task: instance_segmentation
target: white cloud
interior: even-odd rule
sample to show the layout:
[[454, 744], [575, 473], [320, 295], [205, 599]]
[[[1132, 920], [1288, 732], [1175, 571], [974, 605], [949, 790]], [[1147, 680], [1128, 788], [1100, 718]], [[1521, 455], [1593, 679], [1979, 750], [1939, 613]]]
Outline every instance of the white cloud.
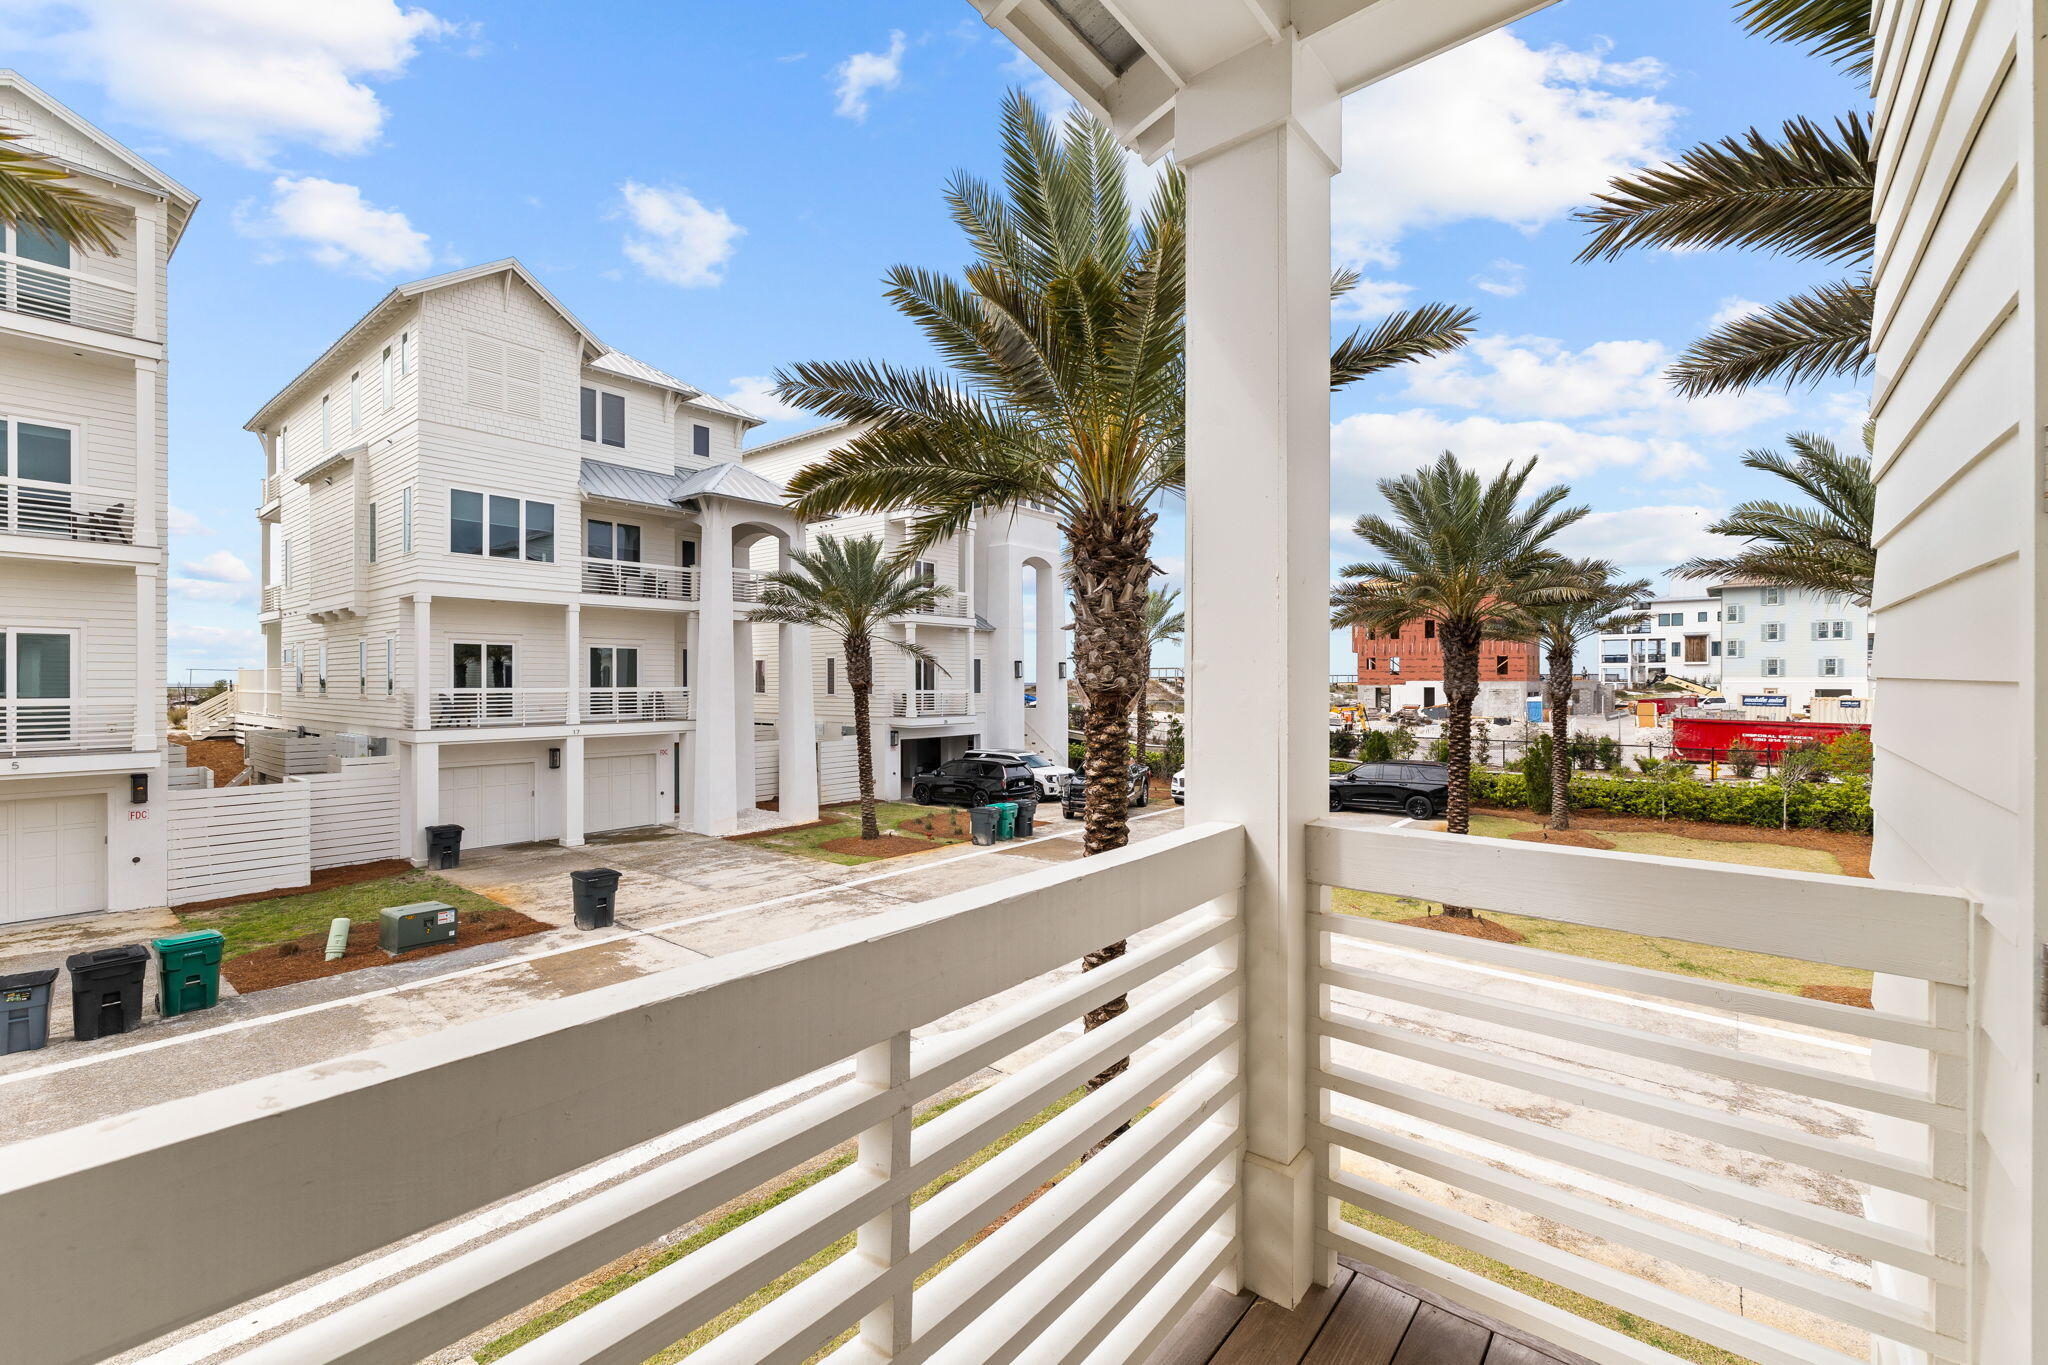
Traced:
[[1345, 170], [1334, 184], [1335, 247], [1340, 260], [1388, 267], [1398, 262], [1397, 243], [1411, 229], [1473, 218], [1492, 219], [1533, 231], [1582, 203], [1617, 173], [1660, 157], [1679, 110], [1647, 93], [1664, 70], [1653, 58], [1611, 62], [1603, 49], [1532, 48], [1510, 33], [1496, 31], [1349, 97], [1344, 108]]
[[1414, 286], [1390, 280], [1370, 278], [1362, 278], [1352, 290], [1334, 302], [1332, 311], [1334, 320], [1352, 319], [1366, 320], [1384, 316], [1404, 306]]
[[181, 672], [184, 664], [190, 660], [195, 667], [223, 663], [231, 665], [262, 657], [264, 644], [261, 632], [253, 628], [198, 625], [173, 621], [167, 628], [167, 637], [173, 657], [172, 672], [174, 677]]
[[197, 515], [185, 509], [173, 505], [168, 508], [167, 517], [167, 529], [171, 534], [197, 536], [210, 535], [214, 533], [211, 527], [205, 525]]
[[731, 379], [732, 389], [723, 396], [724, 400], [734, 404], [771, 423], [800, 420], [809, 415], [803, 410], [785, 403], [773, 392], [774, 382], [769, 376], [743, 376]]
[[1704, 466], [1703, 458], [1686, 442], [1659, 437], [1602, 432], [1551, 420], [1508, 421], [1488, 416], [1447, 417], [1420, 408], [1399, 412], [1353, 414], [1332, 426], [1333, 465], [1339, 479], [1338, 506], [1353, 507], [1365, 495], [1357, 482], [1410, 472], [1447, 450], [1455, 452], [1463, 463], [1490, 475], [1509, 464], [1537, 456], [1536, 482], [1577, 479], [1605, 470], [1624, 470], [1652, 480], [1673, 478]]
[[254, 575], [249, 565], [233, 552], [222, 548], [196, 561], [187, 561], [179, 565], [183, 573], [194, 578], [227, 583], [253, 583]]
[[851, 55], [833, 69], [837, 101], [834, 114], [858, 122], [865, 122], [870, 109], [869, 95], [876, 90], [893, 90], [900, 84], [902, 61], [906, 47], [905, 34], [899, 30], [892, 31], [887, 49], [880, 52], [859, 52]]
[[1764, 311], [1764, 305], [1755, 301], [1735, 296], [1722, 299], [1719, 309], [1708, 318], [1707, 328], [1714, 329]]
[[685, 288], [717, 285], [723, 281], [724, 269], [745, 229], [733, 221], [722, 208], [707, 207], [683, 188], [658, 188], [629, 180], [621, 185], [622, 213], [633, 229], [623, 240], [623, 253], [649, 276]]
[[1506, 259], [1495, 259], [1485, 272], [1472, 276], [1470, 282], [1480, 290], [1499, 297], [1512, 297], [1521, 294], [1526, 287], [1525, 268], [1520, 264]]
[[423, 9], [388, 0], [319, 0], [315, 3], [279, 3], [275, 0], [86, 0], [41, 4], [26, 0], [1, 6], [21, 22], [0, 32], [6, 46], [53, 52], [75, 73], [103, 85], [120, 116], [250, 165], [264, 165], [285, 144], [304, 143], [333, 154], [358, 154], [377, 142], [388, 113], [369, 82], [399, 77], [426, 41], [464, 31]]
[[280, 250], [269, 259], [282, 258], [284, 244], [293, 244], [322, 266], [372, 278], [425, 269], [433, 261], [429, 235], [414, 228], [404, 212], [372, 206], [357, 186], [314, 177], [279, 176], [272, 181], [270, 201], [259, 213], [246, 204], [236, 215], [235, 226], [243, 235], [280, 244]]
[[253, 584], [227, 583], [174, 575], [167, 579], [167, 588], [174, 597], [196, 602], [231, 603], [247, 603], [255, 600], [256, 592]]
[[1721, 508], [1702, 505], [1662, 504], [1594, 512], [1560, 534], [1554, 548], [1576, 557], [1597, 557], [1611, 560], [1624, 569], [1638, 572], [1665, 571], [1682, 561], [1700, 555], [1725, 553], [1731, 546], [1726, 538], [1708, 533], [1707, 526], [1722, 515]]

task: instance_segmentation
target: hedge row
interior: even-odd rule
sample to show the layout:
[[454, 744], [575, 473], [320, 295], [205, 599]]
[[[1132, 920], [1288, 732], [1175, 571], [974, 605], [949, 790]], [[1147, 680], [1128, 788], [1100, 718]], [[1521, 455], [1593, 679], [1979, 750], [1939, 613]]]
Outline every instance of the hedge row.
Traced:
[[[1574, 775], [1570, 783], [1571, 808], [1654, 817], [1667, 813], [1674, 818], [1771, 828], [1781, 827], [1781, 791], [1775, 783], [1753, 785], [1682, 783], [1667, 786], [1644, 781]], [[1791, 790], [1788, 818], [1792, 827], [1869, 833], [1873, 827], [1868, 785], [1858, 782], [1800, 785]], [[1526, 806], [1522, 773], [1473, 770], [1472, 795], [1477, 803], [1505, 807]]]

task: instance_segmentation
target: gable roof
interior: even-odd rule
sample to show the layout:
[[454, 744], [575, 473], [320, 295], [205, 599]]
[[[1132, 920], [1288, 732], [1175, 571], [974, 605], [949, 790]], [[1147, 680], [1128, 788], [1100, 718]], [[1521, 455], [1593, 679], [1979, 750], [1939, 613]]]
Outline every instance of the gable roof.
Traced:
[[41, 144], [30, 129], [25, 140], [28, 147], [64, 169], [164, 198], [169, 206], [167, 252], [174, 250], [200, 196], [54, 98], [12, 68], [0, 67], [0, 90], [14, 90], [101, 151], [126, 175], [111, 172], [108, 167], [85, 164]]
[[677, 500], [710, 495], [780, 507], [787, 505], [783, 490], [760, 475], [736, 463], [727, 462], [692, 472], [682, 478]]
[[693, 399], [701, 396], [702, 391], [643, 361], [619, 351], [606, 348], [603, 354], [588, 362], [588, 368], [669, 389], [687, 398]]
[[671, 508], [697, 497], [713, 496], [777, 507], [787, 506], [782, 490], [761, 476], [732, 463], [715, 464], [701, 470], [678, 470], [671, 475], [584, 457], [581, 462], [580, 489], [586, 496]]

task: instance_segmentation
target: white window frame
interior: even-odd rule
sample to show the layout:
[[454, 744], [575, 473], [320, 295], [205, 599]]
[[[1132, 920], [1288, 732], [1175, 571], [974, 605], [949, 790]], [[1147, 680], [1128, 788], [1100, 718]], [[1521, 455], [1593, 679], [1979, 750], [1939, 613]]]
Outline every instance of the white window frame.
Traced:
[[1723, 620], [1727, 623], [1741, 623], [1745, 620], [1746, 610], [1742, 604], [1731, 604], [1724, 609]]
[[[560, 561], [561, 505], [546, 499], [528, 498], [513, 494], [497, 493], [471, 488], [454, 488], [450, 490], [448, 552], [476, 555], [481, 558], [509, 563], [550, 564]], [[490, 553], [490, 502], [493, 497], [508, 498], [518, 506], [518, 553], [510, 556], [500, 556]], [[483, 499], [480, 546], [476, 551], [456, 549], [453, 544], [453, 496], [458, 493], [472, 494]], [[547, 506], [552, 514], [551, 535], [554, 539], [550, 555], [544, 559], [531, 557], [527, 552], [530, 532], [529, 510], [536, 506]]]
[[317, 682], [318, 690], [323, 694], [327, 691], [328, 681], [328, 643], [324, 640], [319, 643]]
[[1766, 622], [1761, 625], [1761, 639], [1765, 642], [1781, 642], [1784, 638], [1783, 624], [1776, 622]]
[[1725, 640], [1722, 652], [1724, 658], [1742, 658], [1746, 656], [1745, 643], [1741, 638]]
[[[8, 488], [62, 490], [68, 491], [85, 487], [79, 476], [84, 457], [86, 432], [83, 423], [11, 409], [0, 411], [0, 422], [5, 424], [4, 446], [0, 446], [0, 491]], [[20, 468], [19, 444], [20, 428], [23, 423], [64, 431], [70, 442], [70, 479], [64, 482], [23, 478], [18, 472]], [[13, 529], [21, 515], [21, 501], [9, 495], [0, 529]]]
[[289, 424], [279, 427], [277, 447], [279, 472], [287, 473], [291, 470], [290, 459]]
[[1761, 675], [1768, 677], [1780, 677], [1785, 676], [1785, 661], [1782, 657], [1770, 656], [1761, 659]]
[[293, 538], [284, 536], [280, 541], [280, 587], [288, 592], [293, 586], [293, 556], [292, 552]]
[[387, 694], [395, 692], [396, 670], [396, 637], [386, 636], [384, 643], [384, 661], [387, 689]]
[[[579, 388], [578, 432], [581, 440], [612, 449], [622, 450], [627, 448], [627, 393], [592, 383], [580, 383]], [[615, 443], [604, 440], [604, 400], [607, 396], [617, 398], [619, 405], [619, 440]], [[581, 413], [582, 394], [585, 390], [595, 394], [592, 435], [582, 436]]]
[[1783, 590], [1781, 588], [1768, 587], [1761, 589], [1761, 605], [1772, 606], [1782, 605], [1784, 600]]
[[351, 373], [348, 384], [349, 428], [351, 432], [360, 429], [362, 416], [361, 389], [361, 376], [359, 370]]
[[322, 395], [319, 408], [321, 451], [323, 455], [331, 448], [332, 438], [331, 395]]
[[1839, 657], [1824, 657], [1819, 660], [1819, 675], [1825, 677], [1837, 677], [1844, 676], [1844, 660]]
[[402, 377], [411, 375], [414, 371], [416, 363], [416, 348], [412, 331], [408, 329], [400, 334], [400, 373]]
[[366, 563], [373, 565], [379, 562], [378, 530], [378, 503], [373, 500], [366, 503]]
[[368, 661], [368, 642], [366, 638], [358, 641], [358, 673], [359, 693], [367, 693]]
[[[447, 648], [450, 665], [449, 690], [460, 691], [515, 690], [519, 685], [520, 669], [517, 641], [469, 638], [449, 640]], [[479, 650], [480, 663], [487, 679], [489, 671], [489, 654], [491, 649], [503, 646], [509, 653], [512, 681], [501, 688], [487, 681], [475, 688], [465, 688], [457, 680], [454, 651], [466, 645], [475, 645]]]
[[[78, 627], [51, 625], [28, 621], [0, 621], [0, 659], [4, 659], [4, 680], [0, 680], [0, 702], [59, 705], [74, 705], [81, 700], [81, 656], [82, 632]], [[17, 658], [17, 636], [27, 634], [62, 636], [68, 641], [67, 676], [69, 689], [65, 697], [21, 698], [12, 690], [19, 685], [20, 674]]]
[[387, 411], [394, 407], [397, 376], [394, 361], [394, 347], [396, 342], [383, 346], [380, 357], [380, 396], [382, 408]]
[[414, 487], [408, 486], [401, 489], [402, 553], [411, 554], [414, 548]]

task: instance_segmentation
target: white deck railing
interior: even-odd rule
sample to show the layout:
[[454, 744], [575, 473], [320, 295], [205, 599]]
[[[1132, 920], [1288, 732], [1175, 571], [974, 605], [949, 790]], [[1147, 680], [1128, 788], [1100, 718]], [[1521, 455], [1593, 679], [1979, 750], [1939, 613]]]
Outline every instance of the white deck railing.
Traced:
[[133, 334], [135, 319], [135, 302], [132, 290], [80, 275], [66, 269], [0, 259], [0, 309], [109, 332]]
[[46, 699], [0, 700], [0, 754], [12, 757], [83, 752], [122, 752], [134, 748], [135, 710], [132, 703]]
[[131, 493], [66, 484], [0, 479], [0, 532], [95, 543], [130, 544], [134, 539], [136, 500]]
[[682, 721], [692, 719], [691, 694], [686, 687], [613, 687], [584, 689], [581, 696], [582, 719], [593, 722], [614, 721]]
[[278, 584], [267, 584], [262, 587], [260, 595], [260, 611], [265, 613], [278, 611], [281, 606], [282, 585]]
[[766, 574], [750, 570], [734, 570], [732, 573], [734, 601], [739, 602], [756, 602], [761, 600], [766, 584]]
[[[419, 1360], [835, 1148], [856, 1143], [860, 1159], [553, 1329], [523, 1351], [549, 1361], [637, 1361], [662, 1350], [841, 1237], [858, 1245], [726, 1330], [692, 1359], [728, 1362], [799, 1361], [853, 1332], [834, 1360], [923, 1359], [946, 1346], [977, 1359], [1142, 1359], [1237, 1253], [1241, 829], [1212, 824], [811, 934], [25, 1142], [0, 1167], [0, 1213], [37, 1248], [10, 1269], [7, 1351], [27, 1361], [98, 1361], [774, 1091], [801, 1096], [716, 1139], [683, 1149], [423, 1270], [409, 1270], [308, 1325], [271, 1337], [236, 1358], [244, 1364]], [[195, 1208], [241, 1211], [203, 1255], [163, 1256], [160, 1240], [105, 1231], [186, 1224]], [[1132, 1064], [922, 1203], [914, 1194], [1073, 1094], [1109, 1062]], [[932, 1121], [912, 1126], [913, 1109], [974, 1079], [984, 1088]], [[1131, 954], [1094, 973], [1069, 970], [1086, 950], [1128, 936]], [[1075, 1021], [1122, 992], [1130, 1010], [1085, 1035]], [[1062, 1179], [1068, 1167], [1140, 1112], [1145, 1119]]]
[[514, 725], [564, 724], [567, 720], [569, 692], [566, 688], [512, 688], [463, 688], [434, 690], [428, 695], [428, 721], [430, 728], [463, 728]]
[[915, 615], [957, 618], [972, 616], [971, 602], [967, 595], [957, 590], [948, 589], [932, 606], [920, 609]]
[[[1322, 1189], [1331, 1201], [1325, 1245], [1603, 1361], [1668, 1362], [1671, 1357], [1342, 1220], [1339, 1203], [1356, 1206], [1766, 1365], [1849, 1365], [1875, 1335], [1949, 1361], [1965, 1361], [1966, 1297], [1970, 904], [1957, 896], [1855, 880], [1411, 832], [1314, 825], [1307, 831], [1310, 878], [1323, 884], [1867, 970], [1924, 982], [1925, 1014], [1888, 1013], [1343, 914], [1319, 913]], [[1921, 1201], [1932, 1234], [1896, 1227], [1864, 1213], [1873, 1191]], [[1872, 1051], [1918, 1060], [1884, 1072], [1925, 1077], [1914, 1086], [1873, 1078]]]
[[893, 716], [903, 718], [930, 716], [966, 716], [974, 713], [974, 699], [972, 693], [925, 690], [893, 693]]
[[271, 474], [259, 478], [259, 509], [266, 507], [280, 500], [284, 481], [282, 474]]
[[688, 601], [697, 598], [696, 568], [634, 562], [590, 559], [582, 563], [582, 591], [591, 594], [638, 599]]

